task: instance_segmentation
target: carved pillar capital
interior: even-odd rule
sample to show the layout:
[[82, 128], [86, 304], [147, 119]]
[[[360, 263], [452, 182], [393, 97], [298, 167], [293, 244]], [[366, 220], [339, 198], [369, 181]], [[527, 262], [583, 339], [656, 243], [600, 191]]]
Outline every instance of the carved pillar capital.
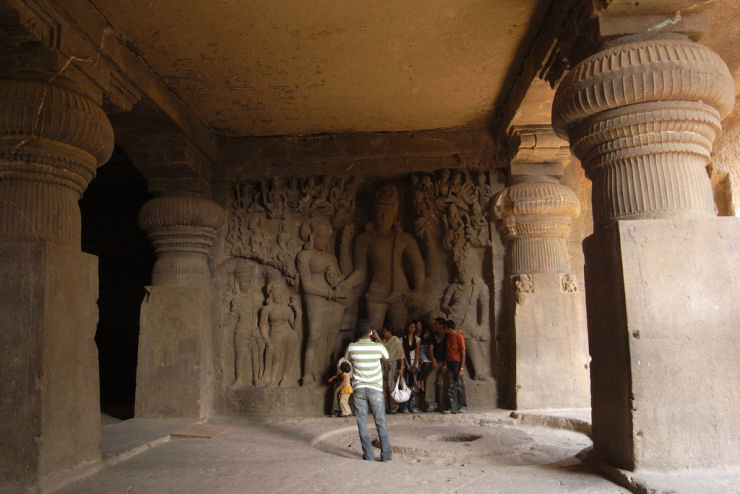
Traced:
[[639, 34], [613, 39], [603, 45], [601, 50], [580, 62], [564, 78], [557, 89], [552, 112], [553, 127], [558, 135], [569, 139], [573, 152], [581, 161], [588, 177], [593, 180], [593, 211], [596, 226], [602, 226], [614, 220], [713, 216], [714, 208], [711, 187], [705, 170], [715, 138], [720, 130], [720, 120], [729, 113], [734, 103], [734, 84], [727, 66], [717, 54], [677, 33]]
[[556, 179], [545, 176], [522, 176], [514, 179], [513, 184], [499, 192], [495, 197], [493, 203], [493, 212], [499, 223], [500, 232], [508, 245], [507, 254], [511, 257], [511, 275], [547, 272], [556, 273], [567, 273], [569, 266], [567, 240], [573, 220], [580, 214], [580, 204], [577, 196], [571, 189], [558, 183]]
[[183, 195], [170, 195], [155, 198], [145, 203], [139, 213], [138, 223], [147, 234], [153, 245], [157, 258], [153, 269], [152, 285], [173, 284], [187, 284], [207, 281], [210, 277], [208, 260], [217, 229], [224, 222], [225, 214], [222, 207], [209, 199]]
[[31, 236], [67, 244], [79, 244], [81, 228], [78, 201], [82, 193], [94, 176], [96, 168], [110, 157], [113, 147], [113, 130], [103, 110], [92, 100], [70, 89], [51, 83], [28, 80], [0, 80], [0, 204], [0, 235]]

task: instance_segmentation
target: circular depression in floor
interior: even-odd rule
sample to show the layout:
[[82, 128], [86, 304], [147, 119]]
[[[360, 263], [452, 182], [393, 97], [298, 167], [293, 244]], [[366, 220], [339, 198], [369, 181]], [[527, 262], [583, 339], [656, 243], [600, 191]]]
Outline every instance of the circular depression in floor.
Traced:
[[[496, 424], [444, 424], [416, 423], [410, 421], [402, 424], [389, 424], [389, 435], [394, 458], [420, 459], [435, 460], [441, 463], [449, 463], [458, 461], [515, 466], [558, 463], [572, 459], [576, 454], [592, 444], [588, 437], [576, 432], [543, 427], [515, 426]], [[356, 425], [348, 421], [346, 426], [323, 434], [314, 439], [311, 444], [321, 451], [345, 457], [357, 458], [363, 456]], [[368, 426], [376, 457], [380, 456], [379, 450], [380, 446], [372, 420]]]

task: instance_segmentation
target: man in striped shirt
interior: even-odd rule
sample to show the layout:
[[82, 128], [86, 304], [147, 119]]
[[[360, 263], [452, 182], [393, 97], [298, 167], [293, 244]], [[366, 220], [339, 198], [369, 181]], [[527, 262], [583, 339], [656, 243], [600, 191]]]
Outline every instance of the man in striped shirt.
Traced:
[[374, 460], [374, 453], [372, 444], [368, 435], [367, 418], [369, 409], [373, 416], [381, 447], [381, 461], [390, 461], [392, 456], [386, 421], [385, 406], [382, 383], [383, 379], [382, 369], [380, 360], [389, 358], [387, 350], [381, 343], [376, 331], [370, 327], [368, 319], [361, 319], [358, 323], [359, 340], [348, 346], [345, 357], [353, 366], [353, 373], [352, 384], [354, 391], [354, 399], [355, 411], [362, 448], [364, 460]]

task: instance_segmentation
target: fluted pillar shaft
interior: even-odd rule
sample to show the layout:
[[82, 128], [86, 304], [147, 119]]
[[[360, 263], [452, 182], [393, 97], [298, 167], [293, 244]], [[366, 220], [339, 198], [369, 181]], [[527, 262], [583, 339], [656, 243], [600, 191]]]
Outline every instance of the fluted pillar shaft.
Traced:
[[64, 86], [38, 81], [2, 80], [0, 86], [0, 237], [33, 237], [65, 244], [79, 246], [81, 233], [80, 214], [77, 202], [94, 175], [96, 168], [111, 156], [113, 145], [113, 130], [103, 110], [92, 100]]
[[506, 242], [512, 275], [539, 273], [567, 273], [569, 269], [569, 258], [567, 246], [567, 240], [573, 221], [580, 212], [580, 203], [574, 192], [554, 179], [546, 176], [523, 176], [517, 178], [514, 183], [497, 194], [494, 200], [494, 214], [500, 222], [500, 229]]
[[223, 209], [217, 204], [207, 199], [192, 196], [172, 195], [155, 198], [145, 203], [139, 214], [139, 224], [145, 231], [151, 241], [157, 257], [152, 274], [152, 285], [173, 284], [186, 284], [206, 281], [210, 279], [208, 260], [217, 229], [224, 219]]
[[720, 119], [727, 115], [734, 103], [734, 85], [727, 66], [714, 52], [677, 34], [627, 36], [612, 42], [602, 50], [585, 59], [569, 72], [558, 87], [553, 106], [553, 129], [562, 137], [570, 140], [573, 153], [580, 159], [588, 176], [593, 182], [593, 208], [595, 225], [599, 227], [620, 219], [708, 217], [714, 215], [714, 205], [710, 183], [705, 170], [715, 138], [720, 130]]

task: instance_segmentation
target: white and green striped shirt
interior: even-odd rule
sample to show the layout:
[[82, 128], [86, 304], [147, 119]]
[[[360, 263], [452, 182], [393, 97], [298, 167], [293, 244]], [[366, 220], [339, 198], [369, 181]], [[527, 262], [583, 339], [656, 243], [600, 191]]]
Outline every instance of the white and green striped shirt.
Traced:
[[382, 391], [382, 369], [380, 359], [388, 359], [389, 355], [384, 345], [374, 342], [366, 338], [350, 344], [347, 349], [345, 356], [353, 365], [354, 376], [353, 374], [352, 384], [354, 388], [373, 388]]

